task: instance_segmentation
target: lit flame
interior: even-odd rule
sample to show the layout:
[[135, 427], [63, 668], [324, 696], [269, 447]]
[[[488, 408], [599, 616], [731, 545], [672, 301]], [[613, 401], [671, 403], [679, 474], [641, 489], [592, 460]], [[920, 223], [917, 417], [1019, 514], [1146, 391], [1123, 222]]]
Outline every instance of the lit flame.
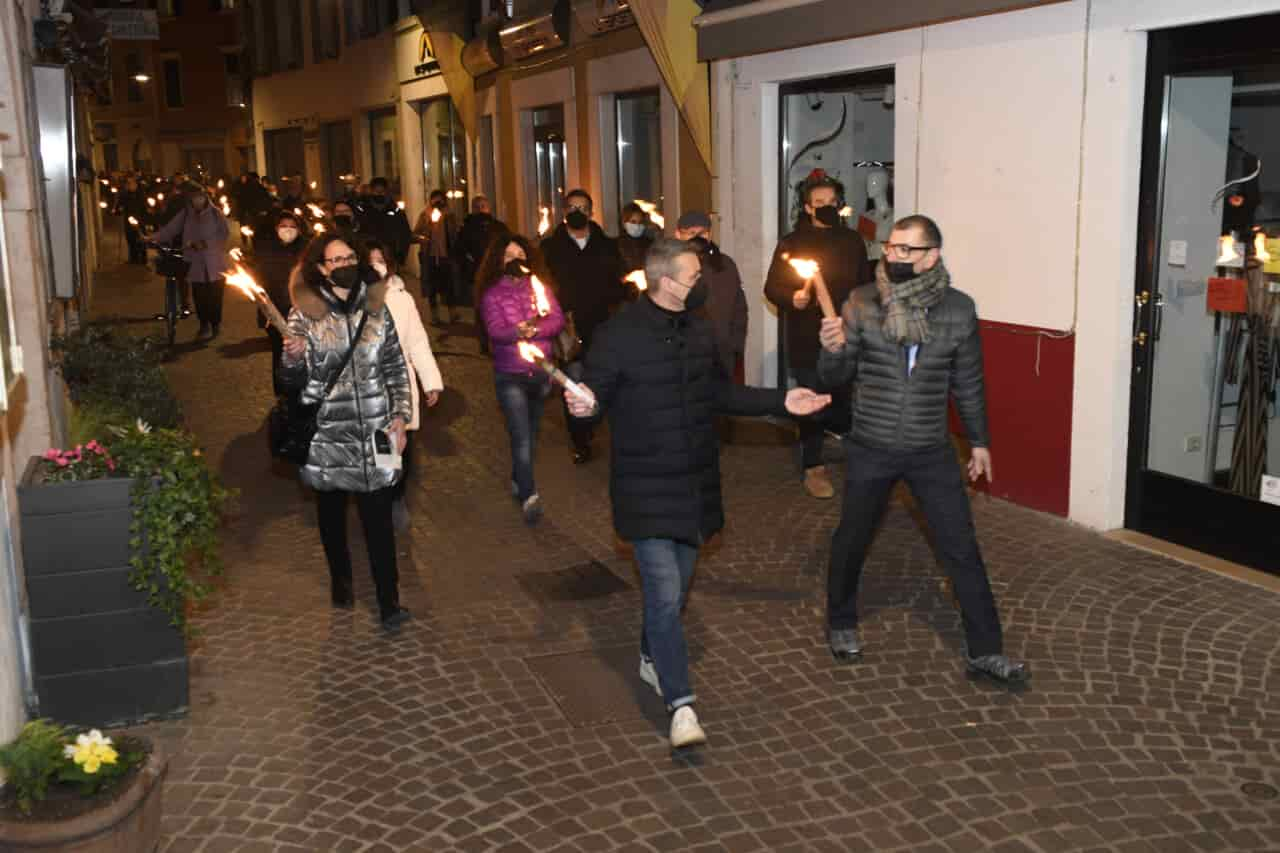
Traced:
[[233, 248], [228, 252], [232, 259], [238, 262], [243, 259], [243, 253], [241, 249], [237, 248]]
[[153, 197], [148, 197], [146, 201], [150, 207], [156, 207], [156, 199]]
[[625, 276], [625, 280], [635, 286], [638, 290], [642, 291], [647, 290], [647, 282], [643, 270], [636, 269]]
[[165, 193], [158, 193], [156, 197], [157, 197], [158, 200], [163, 201], [165, 197]]
[[300, 209], [302, 208], [294, 207], [293, 212], [298, 216], [302, 216], [304, 212]]
[[313, 230], [317, 233], [324, 233], [326, 229], [322, 223], [317, 222], [313, 226]]
[[237, 263], [234, 272], [225, 274], [226, 282], [239, 290], [245, 295], [256, 301], [260, 297], [267, 297], [266, 291], [260, 287], [244, 267]]
[[804, 280], [808, 281], [814, 278], [819, 271], [819, 267], [816, 261], [810, 259], [792, 258], [787, 261]]
[[223, 179], [219, 179], [217, 182], [217, 188], [219, 189], [223, 189], [225, 185], [225, 183]]
[[231, 210], [228, 203], [223, 203], [221, 209], [224, 216], [231, 216]]
[[100, 201], [98, 206], [102, 209], [107, 209], [108, 205], [106, 201]]
[[539, 208], [540, 217], [537, 232], [539, 236], [543, 236], [551, 229], [550, 214], [550, 208], [543, 206]]
[[430, 222], [434, 224], [435, 223], [439, 223], [442, 217], [441, 211], [437, 208], [433, 208], [430, 215]]
[[245, 225], [240, 228], [240, 232], [242, 236], [249, 237], [253, 237], [255, 232], [250, 226]]
[[402, 211], [406, 209], [406, 204], [404, 200], [398, 200], [397, 205], [398, 209]]
[[843, 218], [847, 218], [852, 216], [854, 212], [853, 207], [846, 205], [839, 210], [839, 216]]
[[665, 229], [665, 219], [661, 214], [657, 212], [657, 206], [650, 202], [640, 199], [635, 199], [634, 202], [649, 218], [658, 229]]
[[1267, 246], [1267, 238], [1265, 233], [1261, 232], [1256, 234], [1254, 243], [1255, 257], [1260, 261], [1265, 263], [1271, 261], [1272, 257]]
[[1230, 235], [1223, 235], [1220, 239], [1220, 255], [1216, 261], [1217, 265], [1230, 265], [1237, 262], [1239, 258], [1236, 250], [1234, 238]]
[[[314, 218], [319, 219], [325, 218], [325, 213], [323, 209], [314, 203], [310, 203], [306, 205], [308, 210]], [[301, 215], [301, 211], [297, 212]]]
[[118, 188], [114, 187], [111, 187], [111, 191], [114, 195], [115, 194], [119, 192]]
[[228, 197], [224, 194], [219, 197], [219, 204], [226, 205], [228, 201]]
[[519, 341], [518, 348], [521, 358], [530, 363], [535, 363], [540, 360], [545, 360], [545, 354], [535, 345], [525, 341]]
[[127, 220], [129, 224], [136, 227], [140, 224], [136, 217], [130, 215]]
[[534, 295], [536, 309], [539, 315], [544, 316], [548, 315], [550, 311], [550, 304], [545, 287], [536, 275], [531, 277], [530, 282]]
[[315, 190], [318, 186], [318, 182], [313, 180], [314, 181], [311, 181], [309, 185], [310, 189]]

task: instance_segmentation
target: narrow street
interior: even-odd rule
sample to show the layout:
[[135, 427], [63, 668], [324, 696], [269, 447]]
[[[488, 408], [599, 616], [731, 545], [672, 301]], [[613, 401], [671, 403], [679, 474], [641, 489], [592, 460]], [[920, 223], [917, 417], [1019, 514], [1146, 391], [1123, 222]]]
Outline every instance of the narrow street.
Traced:
[[[1016, 693], [965, 677], [959, 619], [904, 494], [885, 519], [864, 578], [861, 664], [837, 666], [826, 648], [823, 623], [825, 561], [839, 501], [815, 502], [801, 490], [791, 449], [760, 442], [728, 445], [723, 454], [728, 529], [699, 565], [687, 616], [699, 710], [711, 742], [696, 755], [671, 754], [661, 702], [635, 676], [640, 607], [637, 579], [609, 524], [607, 443], [598, 435], [596, 461], [571, 466], [559, 406], [547, 406], [537, 476], [548, 514], [537, 528], [525, 527], [508, 493], [509, 454], [488, 363], [463, 325], [431, 333], [448, 389], [418, 435], [418, 477], [411, 487], [412, 532], [399, 541], [402, 596], [415, 618], [394, 637], [380, 631], [355, 513], [351, 525], [358, 601], [354, 612], [332, 610], [312, 499], [267, 454], [264, 419], [271, 403], [270, 355], [249, 303], [229, 290], [223, 335], [209, 345], [182, 344], [169, 372], [189, 424], [240, 501], [225, 530], [226, 579], [199, 617], [188, 718], [145, 727], [170, 752], [163, 851], [351, 851], [889, 851], [1199, 851], [1276, 849], [1280, 798], [1253, 798], [1241, 786], [1280, 779], [1280, 595], [1121, 544], [1063, 521], [981, 496], [974, 498], [978, 531], [1003, 615], [1009, 653], [1031, 662], [1031, 686]], [[162, 302], [161, 281], [142, 267], [122, 267], [100, 276], [94, 312], [143, 329]], [[193, 319], [182, 322], [180, 342], [195, 336]]]

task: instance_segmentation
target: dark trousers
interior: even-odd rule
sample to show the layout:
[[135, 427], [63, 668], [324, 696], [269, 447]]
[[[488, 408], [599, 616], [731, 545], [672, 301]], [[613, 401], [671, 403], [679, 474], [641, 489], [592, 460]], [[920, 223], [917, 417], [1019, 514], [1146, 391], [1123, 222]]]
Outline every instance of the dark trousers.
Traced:
[[[567, 405], [560, 394], [562, 408], [565, 414], [567, 428], [573, 448], [580, 451], [590, 450], [595, 428], [592, 423], [576, 419], [570, 415]], [[563, 366], [563, 370], [570, 378], [580, 382], [584, 375], [584, 367], [582, 361], [575, 361]], [[583, 349], [585, 353], [586, 348], [584, 343]]]
[[798, 385], [823, 393], [831, 393], [832, 403], [817, 415], [797, 420], [802, 452], [802, 463], [804, 470], [823, 465], [823, 448], [826, 431], [843, 435], [850, 430], [852, 396], [850, 383], [843, 383], [837, 388], [826, 388], [820, 381], [815, 368], [792, 368], [791, 373]]
[[948, 573], [959, 603], [970, 657], [1002, 653], [1002, 632], [997, 610], [977, 541], [968, 498], [960, 466], [949, 443], [929, 450], [906, 452], [882, 451], [847, 442], [847, 469], [841, 518], [833, 538], [828, 581], [828, 623], [832, 629], [855, 628], [857, 621], [856, 599], [861, 572], [875, 530], [886, 507], [893, 487], [900, 480], [906, 481], [928, 523], [939, 556]]
[[207, 323], [214, 326], [220, 325], [222, 320], [223, 296], [226, 281], [221, 280], [211, 282], [193, 282], [192, 287], [196, 313], [201, 323]]
[[424, 253], [420, 254], [423, 293], [433, 311], [439, 302], [443, 302], [444, 306], [451, 309], [455, 304], [455, 268], [450, 258], [436, 258]]
[[279, 380], [283, 349], [283, 335], [272, 325], [268, 324], [265, 329], [270, 342], [272, 354], [272, 372], [273, 392], [277, 397], [286, 392]]
[[500, 372], [495, 374], [496, 395], [505, 420], [511, 446], [512, 466], [511, 479], [516, 488], [515, 497], [522, 503], [537, 492], [534, 477], [534, 462], [536, 442], [548, 387], [547, 381], [541, 378]]
[[316, 492], [319, 528], [335, 595], [352, 589], [352, 566], [348, 545], [346, 509], [349, 495], [354, 495], [367, 546], [369, 560], [380, 612], [384, 616], [394, 611], [399, 605], [398, 576], [392, 516], [392, 488], [366, 493], [349, 493], [345, 491], [320, 491]]
[[128, 248], [128, 262], [132, 264], [145, 264], [147, 259], [144, 241], [139, 229], [125, 222], [124, 232]]

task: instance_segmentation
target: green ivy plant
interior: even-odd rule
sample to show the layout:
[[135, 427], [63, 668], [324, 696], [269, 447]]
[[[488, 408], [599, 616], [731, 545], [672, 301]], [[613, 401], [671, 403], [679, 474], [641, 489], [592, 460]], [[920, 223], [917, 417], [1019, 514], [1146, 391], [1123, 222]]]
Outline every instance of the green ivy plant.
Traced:
[[119, 471], [135, 480], [132, 492], [134, 512], [131, 527], [131, 582], [148, 596], [149, 602], [165, 612], [173, 625], [191, 636], [193, 630], [187, 617], [187, 606], [206, 597], [211, 591], [206, 579], [222, 573], [218, 531], [229, 492], [209, 470], [202, 452], [191, 435], [177, 429], [154, 429], [140, 421], [131, 428], [114, 428], [115, 437], [109, 443]]
[[169, 387], [162, 363], [166, 350], [159, 339], [130, 335], [117, 325], [105, 322], [88, 324], [69, 334], [51, 338], [50, 348], [56, 360], [56, 367], [66, 383], [72, 401], [76, 406], [93, 408], [100, 419], [129, 423], [138, 418], [157, 427], [175, 428], [180, 425], [180, 408]]

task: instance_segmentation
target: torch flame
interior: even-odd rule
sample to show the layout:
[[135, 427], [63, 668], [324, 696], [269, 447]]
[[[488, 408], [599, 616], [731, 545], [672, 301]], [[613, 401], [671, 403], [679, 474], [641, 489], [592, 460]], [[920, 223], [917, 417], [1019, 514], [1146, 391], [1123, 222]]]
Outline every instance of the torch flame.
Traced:
[[852, 207], [847, 205], [840, 209], [838, 213], [840, 217], [847, 218], [853, 215], [854, 211]]
[[98, 206], [102, 209], [107, 209], [108, 205], [106, 201], [100, 201]]
[[157, 197], [158, 200], [163, 201], [165, 197], [165, 193], [158, 193], [156, 197]]
[[228, 197], [224, 194], [219, 197], [219, 204], [226, 205], [228, 201]]
[[539, 315], [546, 316], [550, 311], [550, 305], [544, 285], [536, 276], [532, 276], [530, 282], [535, 298], [535, 306]]
[[1221, 266], [1234, 264], [1238, 259], [1234, 238], [1230, 235], [1223, 235], [1220, 239], [1220, 255], [1216, 263]]
[[223, 203], [221, 209], [224, 216], [231, 216], [231, 210], [228, 203]]
[[530, 363], [536, 363], [538, 360], [545, 359], [544, 353], [535, 345], [525, 341], [521, 341], [517, 343], [520, 357]]
[[156, 199], [153, 197], [148, 197], [146, 201], [150, 207], [156, 207]]
[[225, 185], [225, 183], [223, 179], [219, 179], [217, 182], [217, 188], [219, 189], [223, 189]]
[[135, 216], [129, 216], [127, 221], [131, 225], [135, 227], [139, 225], [139, 222]]
[[1259, 232], [1255, 237], [1254, 245], [1255, 251], [1255, 257], [1261, 262], [1265, 263], [1271, 261], [1272, 257], [1267, 246], [1267, 235], [1263, 232]]
[[293, 212], [298, 216], [302, 216], [304, 212], [300, 209], [302, 208], [294, 207]]
[[[307, 203], [307, 209], [315, 219], [322, 219], [325, 217], [325, 213], [323, 209], [314, 203]], [[301, 211], [297, 212], [301, 215]]]
[[650, 202], [640, 199], [635, 199], [634, 202], [649, 218], [659, 229], [665, 229], [665, 219], [661, 214], [657, 212], [657, 206]]
[[245, 225], [240, 228], [240, 232], [242, 236], [249, 237], [253, 237], [255, 232], [250, 226]]
[[540, 217], [537, 232], [540, 237], [546, 234], [551, 229], [550, 216], [550, 209], [544, 205], [539, 208]]
[[265, 290], [261, 288], [240, 263], [236, 263], [234, 272], [225, 274], [226, 282], [239, 290], [251, 299], [256, 300], [267, 295]]
[[325, 233], [325, 228], [323, 224], [318, 222], [313, 225], [313, 230], [317, 233]]
[[441, 211], [437, 208], [433, 208], [430, 215], [430, 222], [434, 224], [439, 223], [442, 217]]
[[398, 200], [397, 205], [398, 209], [403, 211], [406, 206], [405, 200]]
[[816, 261], [810, 259], [792, 258], [787, 261], [805, 281], [809, 281], [815, 277], [819, 271], [819, 267]]
[[316, 190], [318, 186], [318, 182], [314, 180], [310, 182], [309, 186], [311, 190]]
[[642, 291], [647, 290], [647, 282], [643, 270], [636, 269], [626, 275], [625, 280], [635, 286], [638, 290]]
[[233, 248], [228, 252], [232, 259], [238, 262], [243, 259], [243, 252], [238, 248]]

